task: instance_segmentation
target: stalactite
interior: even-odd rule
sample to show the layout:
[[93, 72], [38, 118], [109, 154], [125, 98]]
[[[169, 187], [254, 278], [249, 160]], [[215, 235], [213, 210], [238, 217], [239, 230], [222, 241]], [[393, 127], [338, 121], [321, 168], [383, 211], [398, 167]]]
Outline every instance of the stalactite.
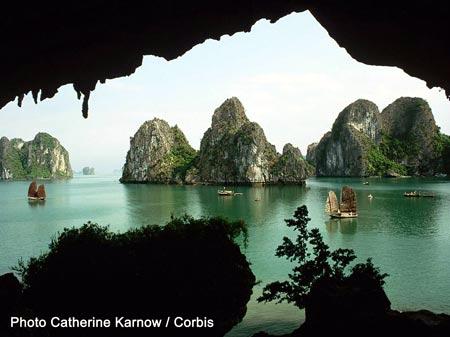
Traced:
[[51, 98], [55, 96], [55, 95], [58, 91], [59, 90], [55, 87], [45, 87], [47, 88], [42, 88], [41, 92], [40, 101], [42, 101], [47, 98]]
[[38, 101], [38, 95], [40, 90], [38, 89], [33, 89], [32, 92], [32, 96], [35, 103], [36, 105]]
[[90, 95], [90, 91], [86, 91], [88, 92], [84, 93], [83, 101], [82, 106], [82, 114], [85, 119], [88, 117], [88, 110], [89, 108], [88, 103]]
[[23, 100], [24, 96], [24, 94], [21, 94], [17, 96], [17, 100], [18, 98], [17, 103], [20, 108], [22, 105]]

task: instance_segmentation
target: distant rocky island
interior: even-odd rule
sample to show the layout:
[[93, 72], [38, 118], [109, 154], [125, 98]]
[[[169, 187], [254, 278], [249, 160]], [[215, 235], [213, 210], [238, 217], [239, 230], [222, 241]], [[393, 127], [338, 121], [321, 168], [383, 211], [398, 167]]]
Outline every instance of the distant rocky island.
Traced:
[[407, 175], [412, 176], [431, 176], [444, 173], [450, 173], [450, 137], [441, 133], [435, 122], [431, 109], [426, 101], [421, 98], [401, 97], [388, 106], [380, 113], [378, 108], [374, 103], [367, 100], [359, 99], [345, 108], [336, 119], [330, 132], [326, 133], [319, 142], [309, 145], [306, 160], [316, 167], [315, 172], [317, 176], [385, 176], [394, 177]]
[[243, 104], [235, 97], [228, 99], [218, 108], [214, 111], [211, 127], [204, 133], [199, 151], [194, 150], [189, 144], [184, 134], [177, 126], [171, 127], [163, 120], [156, 118], [143, 124], [132, 138], [123, 171], [121, 182], [126, 183], [178, 183], [195, 184], [199, 183], [216, 184], [303, 184], [305, 179], [314, 174], [314, 169], [303, 157], [299, 149], [290, 144], [285, 144], [282, 154], [277, 153], [275, 146], [268, 142], [261, 127], [247, 118]]
[[402, 176], [430, 176], [450, 173], [450, 137], [441, 133], [435, 122], [431, 109], [426, 101], [421, 98], [401, 97], [385, 108], [381, 113], [376, 105], [371, 101], [360, 99], [347, 106], [337, 117], [330, 132], [326, 133], [318, 143], [309, 144], [305, 161], [299, 149], [288, 143], [284, 146], [282, 154], [277, 153], [275, 146], [267, 140], [263, 130], [258, 124], [249, 120], [240, 99], [233, 97], [224, 102], [214, 111], [210, 128], [204, 133], [199, 151], [192, 148], [183, 133], [177, 126], [171, 127], [166, 121], [156, 118], [143, 124], [131, 139], [121, 179], [122, 183], [213, 184], [301, 184], [311, 175], [352, 177], [375, 176], [397, 177]]
[[176, 126], [170, 127], [168, 123], [161, 119], [156, 118], [144, 123], [130, 140], [130, 149], [127, 154], [126, 160], [120, 181], [124, 183], [183, 183], [187, 169], [191, 166], [196, 155], [196, 151], [190, 146], [183, 132]]
[[57, 139], [46, 133], [41, 132], [36, 135], [32, 141], [25, 141], [19, 138], [15, 138], [10, 140], [6, 137], [0, 138], [0, 180], [12, 180], [33, 179], [37, 178], [42, 179], [58, 179], [71, 178], [73, 174], [70, 163], [68, 151], [63, 147]]
[[95, 175], [95, 171], [94, 167], [84, 167], [82, 170], [82, 174], [85, 175]]

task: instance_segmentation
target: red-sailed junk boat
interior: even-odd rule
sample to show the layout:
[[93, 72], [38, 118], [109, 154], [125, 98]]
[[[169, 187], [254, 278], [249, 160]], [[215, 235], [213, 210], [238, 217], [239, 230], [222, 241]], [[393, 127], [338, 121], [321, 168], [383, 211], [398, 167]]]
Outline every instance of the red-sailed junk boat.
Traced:
[[41, 200], [45, 200], [46, 199], [46, 195], [45, 186], [42, 184], [38, 186], [37, 185], [36, 181], [32, 181], [29, 186], [28, 193], [28, 200], [33, 201]]

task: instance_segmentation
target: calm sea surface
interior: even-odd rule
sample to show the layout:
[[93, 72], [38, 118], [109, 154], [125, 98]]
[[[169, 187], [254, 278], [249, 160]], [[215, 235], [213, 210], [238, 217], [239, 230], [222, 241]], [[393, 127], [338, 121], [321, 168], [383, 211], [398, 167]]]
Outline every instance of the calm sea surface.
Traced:
[[[298, 326], [304, 317], [304, 313], [289, 305], [257, 304], [255, 300], [266, 282], [284, 279], [291, 267], [287, 262], [274, 256], [274, 252], [284, 235], [292, 236], [292, 231], [285, 226], [283, 219], [290, 217], [297, 206], [307, 204], [312, 220], [309, 225], [320, 229], [326, 241], [331, 247], [354, 248], [359, 258], [373, 257], [374, 263], [391, 275], [387, 280], [386, 290], [394, 308], [403, 310], [424, 308], [438, 312], [450, 313], [450, 179], [369, 179], [371, 185], [362, 185], [363, 179], [309, 179], [306, 187], [238, 187], [234, 189], [244, 195], [226, 198], [217, 196], [217, 187], [197, 186], [121, 185], [117, 176], [79, 176], [67, 182], [46, 182], [48, 200], [41, 204], [30, 204], [25, 197], [29, 182], [0, 182], [0, 274], [7, 272], [21, 257], [25, 259], [46, 250], [51, 237], [67, 226], [79, 226], [90, 220], [107, 225], [114, 231], [121, 231], [148, 224], [163, 224], [173, 215], [191, 214], [196, 217], [212, 215], [220, 215], [233, 219], [244, 219], [249, 225], [249, 243], [244, 252], [252, 264], [253, 271], [262, 284], [255, 287], [253, 299], [249, 303], [246, 318], [228, 336], [248, 336], [263, 329], [273, 333], [289, 332]], [[351, 185], [357, 192], [359, 211], [359, 218], [331, 222], [324, 213], [324, 205], [328, 190], [338, 192], [343, 184]], [[436, 198], [410, 199], [402, 196], [403, 192], [411, 190], [431, 191], [436, 193]], [[372, 201], [367, 198], [369, 192], [375, 197]]]

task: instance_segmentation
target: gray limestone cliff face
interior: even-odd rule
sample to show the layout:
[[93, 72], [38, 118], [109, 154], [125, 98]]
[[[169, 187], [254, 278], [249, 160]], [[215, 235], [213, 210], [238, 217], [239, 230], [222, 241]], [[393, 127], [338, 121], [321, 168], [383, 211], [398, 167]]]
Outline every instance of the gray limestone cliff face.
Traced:
[[381, 119], [384, 136], [383, 141], [390, 146], [389, 150], [396, 153], [390, 153], [391, 159], [401, 164], [406, 166], [410, 175], [432, 175], [438, 170], [437, 165], [440, 159], [440, 154], [436, 147], [436, 141], [439, 134], [439, 129], [436, 124], [431, 108], [424, 99], [415, 97], [401, 97], [386, 107], [381, 114]]
[[424, 138], [430, 138], [437, 132], [437, 128], [432, 111], [429, 105], [424, 99], [416, 97], [402, 97], [397, 99], [383, 110], [381, 114], [381, 119], [383, 131], [388, 135], [395, 138], [403, 139], [412, 134], [417, 137]]
[[130, 140], [130, 148], [127, 154], [126, 161], [123, 170], [121, 182], [126, 183], [182, 183], [187, 170], [191, 164], [196, 152], [189, 144], [183, 132], [176, 126], [170, 127], [168, 123], [161, 119], [156, 118], [142, 124], [136, 133]]
[[17, 138], [9, 140], [5, 137], [0, 138], [0, 179], [33, 179], [37, 178], [46, 179], [58, 179], [71, 178], [73, 175], [68, 152], [60, 143], [57, 139], [46, 133], [40, 133], [37, 134], [33, 140], [27, 142]]
[[371, 175], [395, 177], [403, 175], [422, 176], [429, 176], [450, 171], [450, 161], [448, 157], [450, 150], [450, 137], [441, 133], [435, 122], [431, 108], [424, 99], [415, 97], [401, 97], [389, 105], [380, 113], [374, 103], [364, 100], [359, 100], [351, 104], [341, 112], [335, 122], [331, 131], [325, 134], [317, 146], [313, 144], [308, 148], [308, 157], [316, 166], [316, 175], [321, 176], [364, 176]]
[[306, 163], [299, 150], [290, 144], [286, 145], [282, 155], [278, 154], [274, 146], [267, 140], [263, 130], [258, 124], [249, 120], [246, 115], [244, 107], [237, 97], [228, 99], [218, 108], [214, 112], [211, 127], [204, 133], [195, 166], [186, 175], [187, 182], [199, 182], [219, 184], [244, 184], [261, 183], [265, 184], [288, 183], [303, 183], [311, 174], [311, 166]]
[[315, 166], [316, 164], [316, 152], [318, 143], [316, 142], [313, 143], [308, 145], [307, 149], [306, 160], [309, 163]]
[[10, 160], [6, 159], [8, 158], [8, 153], [11, 145], [9, 140], [7, 137], [4, 137], [0, 138], [0, 179], [5, 180], [13, 179], [10, 165]]
[[316, 175], [321, 176], [365, 176], [369, 174], [369, 165], [367, 156], [371, 147], [380, 143], [382, 137], [380, 115], [378, 108], [375, 104], [367, 100], [359, 99], [345, 108], [334, 122], [331, 132], [326, 133], [314, 150], [316, 169]]
[[202, 139], [197, 162], [198, 178], [201, 182], [222, 184], [259, 183], [270, 183], [271, 169], [277, 159], [277, 153], [275, 147], [267, 141], [263, 130], [258, 124], [248, 120], [243, 106], [237, 98], [233, 97], [225, 101], [213, 114], [211, 127], [205, 133]]
[[277, 161], [272, 170], [272, 180], [274, 183], [289, 184], [296, 184], [303, 183], [305, 179], [313, 175], [314, 173], [314, 167], [308, 163], [303, 157], [300, 150], [296, 147], [289, 143], [283, 147], [283, 152]]

